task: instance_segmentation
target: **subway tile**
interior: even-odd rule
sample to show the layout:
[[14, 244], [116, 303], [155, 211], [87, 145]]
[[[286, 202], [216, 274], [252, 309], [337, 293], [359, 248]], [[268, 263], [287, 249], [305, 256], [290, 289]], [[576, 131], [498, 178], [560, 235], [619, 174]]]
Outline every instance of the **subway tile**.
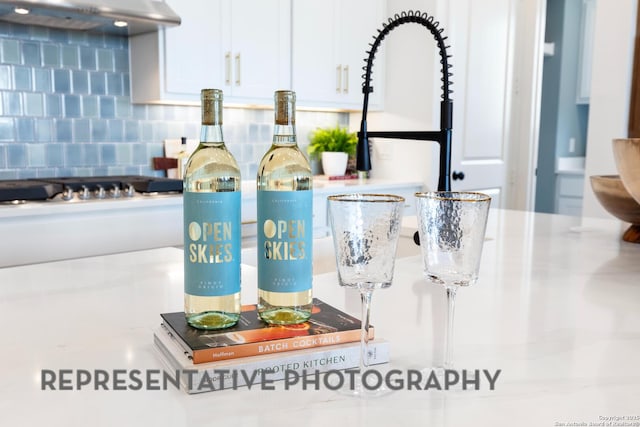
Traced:
[[25, 168], [27, 165], [27, 161], [26, 144], [8, 144], [7, 147], [7, 168]]
[[89, 94], [89, 76], [88, 72], [79, 70], [72, 71], [73, 94]]
[[27, 151], [27, 155], [28, 163], [29, 167], [47, 167], [45, 156], [45, 144], [26, 144]]
[[100, 165], [100, 144], [95, 144], [88, 143], [84, 145], [84, 164], [88, 166], [96, 166]]
[[30, 118], [17, 118], [16, 121], [17, 141], [22, 142], [32, 142], [35, 140], [34, 123], [34, 119]]
[[97, 119], [91, 121], [91, 142], [103, 142], [107, 140], [108, 132], [107, 124], [107, 120]]
[[129, 97], [115, 97], [115, 113], [116, 117], [121, 118], [127, 118], [131, 117], [131, 105]]
[[14, 141], [15, 137], [14, 130], [14, 119], [5, 117], [0, 117], [0, 141], [10, 142]]
[[0, 65], [0, 89], [11, 89], [11, 85], [12, 81], [11, 76], [11, 70], [9, 66], [7, 65]]
[[106, 73], [107, 85], [107, 92], [109, 95], [118, 96], [122, 95], [123, 93], [122, 77], [121, 73]]
[[69, 93], [71, 90], [71, 81], [70, 70], [59, 69], [53, 71], [54, 85], [54, 92], [59, 93]]
[[46, 114], [51, 117], [62, 117], [62, 95], [45, 95]]
[[84, 144], [64, 144], [64, 152], [65, 166], [70, 167], [84, 166]]
[[72, 45], [66, 46], [61, 46], [61, 54], [62, 66], [66, 68], [74, 68], [74, 69], [79, 67], [79, 50], [78, 46]]
[[83, 114], [82, 112], [83, 117], [91, 118], [95, 118], [99, 117], [98, 98], [97, 96], [82, 96], [82, 108]]
[[12, 35], [12, 33], [11, 24], [7, 22], [1, 21], [0, 22], [0, 36], [5, 37]]
[[96, 167], [92, 168], [93, 174], [93, 176], [104, 176], [109, 175], [109, 168], [106, 166], [98, 166], [100, 167]]
[[31, 91], [32, 89], [31, 68], [27, 67], [19, 67], [15, 66], [14, 69], [14, 84], [15, 90], [22, 91]]
[[74, 120], [73, 125], [73, 139], [75, 143], [85, 143], [91, 141], [91, 133], [90, 120], [82, 118], [83, 119], [78, 119]]
[[75, 32], [62, 29], [51, 28], [50, 31], [50, 36], [51, 40], [55, 42], [66, 43], [69, 41], [69, 33]]
[[56, 168], [42, 167], [36, 169], [36, 177], [43, 178], [48, 178], [58, 176], [57, 174], [58, 170]]
[[35, 178], [37, 177], [37, 173], [36, 169], [32, 169], [28, 168], [30, 169], [19, 169], [17, 172], [17, 179], [28, 179]]
[[7, 167], [6, 162], [6, 148], [5, 144], [0, 144], [0, 169], [4, 169]]
[[97, 65], [96, 60], [96, 51], [94, 48], [86, 47], [80, 47], [80, 67], [85, 70], [95, 70]]
[[31, 26], [29, 29], [30, 39], [36, 41], [42, 42], [44, 41], [48, 41], [50, 38], [50, 33], [48, 28], [47, 27], [37, 26]]
[[18, 174], [17, 170], [0, 170], [0, 179], [5, 180], [18, 179]]
[[113, 49], [117, 51], [120, 50], [128, 48], [128, 39], [126, 36], [110, 35], [104, 35], [104, 45], [105, 47]]
[[97, 66], [98, 70], [107, 71], [113, 71], [114, 67], [114, 60], [112, 50], [108, 49], [97, 49]]
[[40, 66], [41, 62], [40, 57], [40, 44], [33, 42], [23, 42], [22, 45], [22, 53], [23, 59], [22, 63], [26, 65], [36, 66]]
[[147, 118], [147, 105], [132, 105], [132, 116], [134, 119], [141, 120], [146, 120]]
[[115, 144], [101, 144], [100, 146], [101, 160], [101, 164], [107, 166], [116, 164], [116, 148]]
[[147, 157], [146, 144], [142, 143], [138, 143], [133, 145], [132, 152], [132, 162], [139, 165], [141, 164], [145, 164], [151, 159]]
[[45, 162], [47, 167], [64, 167], [64, 157], [63, 148], [64, 144], [59, 144], [45, 144]]
[[152, 123], [150, 122], [143, 122], [141, 128], [142, 126], [141, 140], [144, 141], [149, 141], [153, 140], [154, 134], [154, 127]]
[[41, 92], [51, 92], [52, 88], [51, 69], [34, 68], [34, 86], [36, 91]]
[[81, 112], [80, 95], [64, 95], [64, 113], [65, 117], [76, 118], [81, 117]]
[[52, 67], [60, 67], [60, 60], [59, 47], [56, 45], [50, 44], [46, 44], [42, 46], [42, 62], [43, 66]]
[[119, 142], [123, 141], [124, 137], [124, 121], [120, 120], [108, 120], [108, 125], [109, 142]]
[[1, 41], [2, 55], [2, 62], [8, 64], [20, 64], [20, 54], [19, 41], [12, 39], [5, 39]]
[[83, 31], [70, 31], [69, 35], [68, 36], [68, 42], [75, 45], [85, 45], [88, 43], [87, 40], [87, 33]]
[[29, 34], [29, 26], [24, 25], [20, 24], [13, 24], [12, 27], [12, 32], [13, 36], [23, 39], [28, 38]]
[[53, 120], [47, 118], [45, 119], [36, 119], [35, 124], [36, 140], [39, 142], [49, 142], [52, 140], [52, 136]]
[[127, 120], [125, 123], [125, 136], [124, 140], [130, 142], [134, 142], [139, 140], [139, 122], [131, 120]]
[[55, 136], [57, 142], [72, 142], [72, 121], [69, 119], [59, 119], [54, 122], [55, 130]]
[[96, 33], [88, 33], [87, 36], [87, 44], [93, 48], [97, 48], [104, 47], [105, 43], [104, 42], [105, 36], [104, 34]]
[[128, 96], [130, 96], [130, 80], [129, 73], [124, 73], [123, 76], [123, 95]]
[[132, 145], [125, 143], [116, 144], [116, 160], [118, 165], [131, 165], [133, 157], [132, 152]]
[[164, 146], [163, 142], [153, 142], [155, 143], [150, 143], [146, 144], [147, 150], [147, 161], [150, 162], [152, 157], [156, 157], [163, 156], [164, 154]]
[[98, 95], [102, 95], [106, 94], [105, 72], [92, 72], [89, 74], [90, 82], [90, 93]]
[[25, 115], [30, 116], [44, 116], [44, 107], [43, 98], [42, 94], [38, 93], [24, 93], [24, 105]]
[[100, 97], [99, 101], [100, 113], [100, 117], [104, 119], [105, 118], [115, 118], [115, 102], [114, 98], [110, 97]]
[[2, 92], [3, 110], [3, 114], [17, 116], [22, 114], [22, 106], [21, 97], [19, 92]]
[[129, 71], [129, 58], [127, 48], [122, 50], [118, 50], [114, 51], [114, 70], [121, 73]]
[[126, 168], [123, 166], [118, 166], [120, 165], [116, 166], [108, 166], [107, 169], [107, 174], [110, 175], [126, 175]]

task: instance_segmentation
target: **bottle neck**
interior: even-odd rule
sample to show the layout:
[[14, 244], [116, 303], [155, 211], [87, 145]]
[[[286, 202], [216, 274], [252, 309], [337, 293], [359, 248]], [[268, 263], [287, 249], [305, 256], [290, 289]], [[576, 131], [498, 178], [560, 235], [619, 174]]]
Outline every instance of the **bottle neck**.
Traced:
[[273, 143], [275, 145], [283, 146], [284, 145], [289, 146], [293, 146], [297, 145], [295, 125], [292, 124], [284, 125], [275, 124], [274, 128]]
[[200, 142], [206, 144], [224, 144], [222, 128], [220, 124], [209, 125], [203, 124], [201, 128]]

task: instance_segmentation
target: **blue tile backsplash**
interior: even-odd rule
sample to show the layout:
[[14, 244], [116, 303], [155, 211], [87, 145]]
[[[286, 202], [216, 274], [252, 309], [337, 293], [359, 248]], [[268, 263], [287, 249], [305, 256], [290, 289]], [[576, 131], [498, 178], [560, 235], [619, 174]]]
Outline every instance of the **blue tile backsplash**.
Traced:
[[[129, 62], [128, 41], [127, 37], [53, 29], [0, 22], [0, 179], [65, 176], [137, 174], [163, 176], [163, 171], [152, 171], [151, 158], [164, 155], [164, 139], [178, 139], [182, 136], [197, 140], [200, 130], [200, 108], [192, 106], [133, 105], [130, 101]], [[224, 111], [225, 140], [241, 167], [243, 178], [254, 179], [258, 163], [271, 143], [273, 110], [232, 108]], [[309, 132], [319, 126], [348, 125], [349, 115], [342, 113], [300, 111], [297, 118], [299, 143], [304, 151]]]

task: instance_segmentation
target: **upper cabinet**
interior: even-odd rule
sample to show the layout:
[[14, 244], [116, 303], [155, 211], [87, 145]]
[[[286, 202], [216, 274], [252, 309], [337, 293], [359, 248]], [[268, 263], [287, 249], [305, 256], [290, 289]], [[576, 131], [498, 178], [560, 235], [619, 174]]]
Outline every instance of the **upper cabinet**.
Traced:
[[[292, 2], [292, 85], [297, 94], [298, 104], [302, 106], [353, 109], [361, 109], [363, 100], [362, 85], [366, 54], [374, 40], [386, 14], [386, 2], [382, 0], [309, 0]], [[374, 92], [370, 96], [370, 107], [380, 108], [383, 102], [384, 72], [384, 59], [379, 51], [373, 66], [374, 76], [373, 82]]]
[[[273, 91], [281, 89], [294, 89], [297, 93], [297, 104], [301, 107], [359, 110], [362, 106], [362, 69], [367, 50], [384, 18], [386, 5], [385, 0], [166, 0], [182, 19], [180, 26], [130, 38], [131, 96], [133, 103], [198, 104], [201, 88], [221, 88], [225, 95], [225, 104], [273, 106]], [[374, 69], [374, 92], [370, 97], [370, 109], [381, 108], [384, 84], [384, 60], [380, 52], [376, 58]]]
[[290, 65], [291, 61], [291, 25], [290, 0], [190, 0], [189, 2], [170, 0], [169, 5], [181, 16], [182, 22], [181, 26], [150, 34], [145, 34], [130, 38], [131, 72], [131, 95], [133, 103], [198, 103], [201, 88], [221, 88], [225, 94], [225, 104], [254, 104], [271, 105], [273, 101], [273, 92], [278, 89], [289, 89], [291, 81]]

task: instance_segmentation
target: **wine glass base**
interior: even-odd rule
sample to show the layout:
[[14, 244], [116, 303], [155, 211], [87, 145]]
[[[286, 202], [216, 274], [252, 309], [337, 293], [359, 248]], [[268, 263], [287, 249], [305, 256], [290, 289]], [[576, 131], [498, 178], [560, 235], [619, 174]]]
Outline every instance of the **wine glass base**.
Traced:
[[375, 398], [385, 396], [395, 392], [384, 384], [384, 375], [379, 372], [375, 375], [373, 370], [369, 369], [364, 374], [356, 373], [351, 375], [348, 382], [345, 382], [344, 387], [338, 389], [337, 392], [341, 395], [359, 398]]

